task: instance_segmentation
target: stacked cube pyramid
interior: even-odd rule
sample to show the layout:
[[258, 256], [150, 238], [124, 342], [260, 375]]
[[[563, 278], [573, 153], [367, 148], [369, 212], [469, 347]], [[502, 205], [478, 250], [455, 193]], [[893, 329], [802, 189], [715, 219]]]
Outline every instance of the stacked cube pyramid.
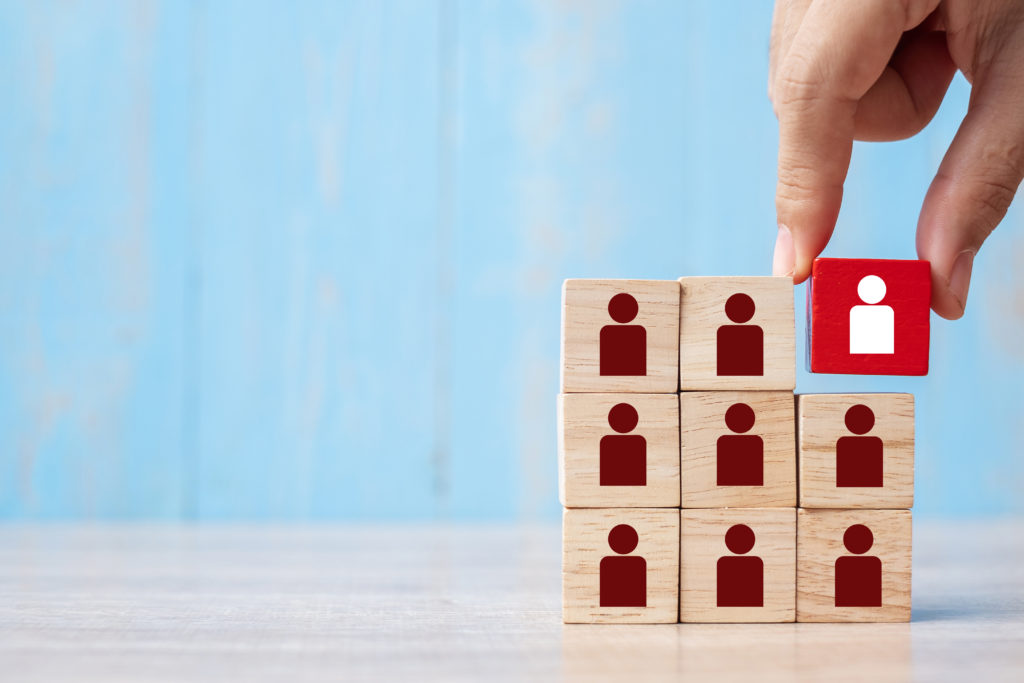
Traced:
[[563, 507], [563, 618], [566, 623], [600, 623], [909, 621], [910, 606], [914, 439], [914, 400], [911, 394], [794, 394], [796, 372], [793, 288], [789, 277], [688, 277], [675, 281], [631, 280], [567, 280], [563, 287], [561, 387], [558, 403], [560, 497]]

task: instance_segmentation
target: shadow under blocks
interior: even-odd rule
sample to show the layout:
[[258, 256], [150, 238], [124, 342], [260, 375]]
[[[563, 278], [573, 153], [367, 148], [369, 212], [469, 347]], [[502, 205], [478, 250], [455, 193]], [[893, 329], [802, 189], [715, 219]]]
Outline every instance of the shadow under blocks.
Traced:
[[[914, 396], [900, 393], [795, 394], [796, 363], [793, 288], [789, 277], [684, 277], [677, 281], [569, 279], [563, 285], [560, 394], [557, 402], [560, 500], [563, 506], [563, 619], [564, 623], [788, 622], [897, 622], [910, 620], [914, 436]], [[830, 371], [863, 374], [912, 374], [928, 369], [927, 297], [920, 294], [922, 271], [927, 282], [928, 263], [819, 258], [808, 293], [808, 327], [828, 328], [818, 339], [840, 348], [831, 357], [854, 359]], [[838, 270], [821, 261], [844, 261]]]

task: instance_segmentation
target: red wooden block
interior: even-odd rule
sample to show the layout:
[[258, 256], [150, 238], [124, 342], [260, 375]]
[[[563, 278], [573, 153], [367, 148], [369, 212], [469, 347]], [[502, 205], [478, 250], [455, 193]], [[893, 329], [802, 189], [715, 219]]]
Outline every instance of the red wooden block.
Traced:
[[899, 375], [926, 375], [928, 371], [930, 300], [930, 265], [927, 261], [819, 258], [814, 262], [807, 294], [808, 370], [817, 373]]

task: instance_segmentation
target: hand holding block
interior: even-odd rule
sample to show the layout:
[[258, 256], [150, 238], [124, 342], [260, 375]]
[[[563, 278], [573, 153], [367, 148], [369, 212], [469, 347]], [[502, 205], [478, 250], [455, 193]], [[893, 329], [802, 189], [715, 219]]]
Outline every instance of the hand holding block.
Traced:
[[750, 508], [746, 509], [715, 509], [681, 510], [680, 618], [681, 622], [793, 622], [795, 617], [796, 511], [792, 508]]
[[910, 510], [815, 510], [799, 509], [797, 529], [797, 622], [903, 622], [911, 620], [911, 568], [912, 524]]
[[681, 506], [687, 508], [750, 507], [796, 507], [796, 455], [794, 397], [790, 391], [767, 392], [763, 391], [742, 392], [720, 391], [716, 392], [683, 392], [679, 396], [681, 425], [680, 454]]
[[679, 284], [673, 281], [635, 280], [593, 280], [569, 279], [563, 284], [561, 385], [563, 392], [609, 392], [674, 393], [678, 387]]
[[792, 280], [785, 277], [685, 277], [680, 279], [682, 293], [680, 315], [680, 385], [682, 390], [792, 390], [795, 386], [795, 328]]
[[867, 508], [888, 509], [911, 508], [913, 503], [914, 461], [914, 399], [912, 394], [879, 393], [875, 394], [809, 394], [797, 396], [799, 487], [800, 506], [806, 508]]
[[814, 263], [807, 291], [807, 326], [809, 371], [819, 373], [906, 375], [927, 375], [929, 354], [930, 265], [927, 261], [817, 258]]
[[679, 536], [679, 509], [569, 509], [563, 513], [563, 619], [565, 623], [674, 623], [678, 621]]
[[676, 394], [561, 394], [558, 400], [558, 433], [560, 498], [564, 507], [678, 507], [680, 494], [679, 479], [679, 412]]

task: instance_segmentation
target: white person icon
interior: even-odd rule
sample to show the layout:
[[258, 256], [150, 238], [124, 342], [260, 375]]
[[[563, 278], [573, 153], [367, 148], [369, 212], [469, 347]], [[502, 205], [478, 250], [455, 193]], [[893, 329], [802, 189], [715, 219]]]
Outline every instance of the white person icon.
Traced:
[[880, 303], [886, 296], [886, 285], [883, 279], [876, 275], [866, 275], [857, 284], [857, 293], [863, 304], [852, 307], [849, 314], [850, 331], [849, 340], [849, 354], [894, 354], [894, 312], [892, 307]]

